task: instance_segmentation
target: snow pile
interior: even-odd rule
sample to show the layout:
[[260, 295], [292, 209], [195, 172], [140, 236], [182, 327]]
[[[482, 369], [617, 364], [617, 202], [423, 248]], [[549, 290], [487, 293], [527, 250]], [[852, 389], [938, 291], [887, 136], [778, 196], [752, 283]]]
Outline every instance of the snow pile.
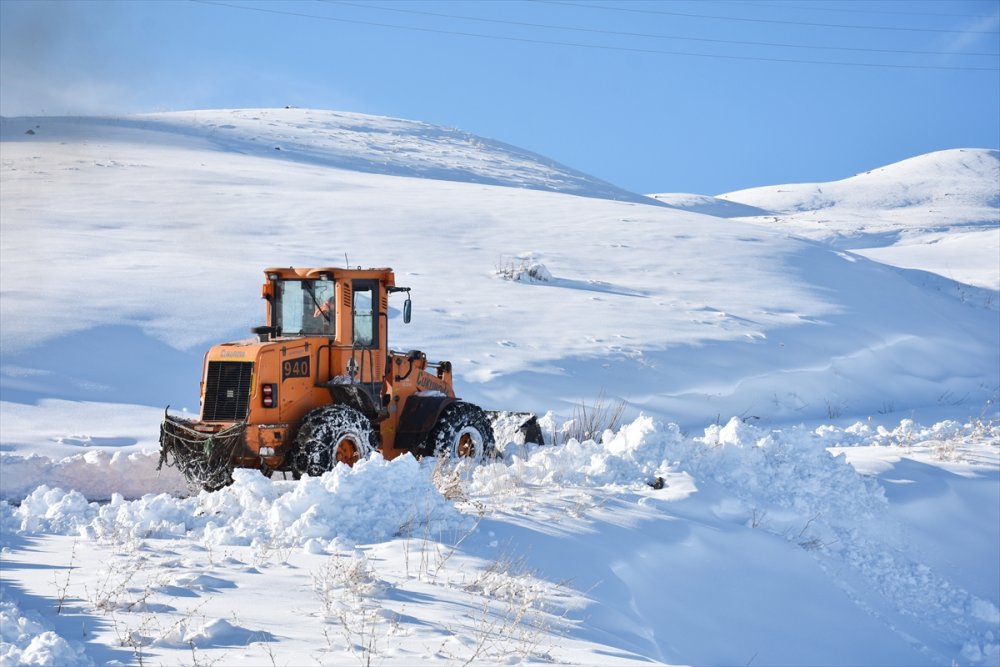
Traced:
[[[915, 616], [950, 640], [963, 644], [963, 656], [968, 660], [994, 662], [1000, 658], [1000, 637], [993, 633], [1000, 614], [995, 605], [958, 588], [911, 555], [903, 529], [890, 516], [885, 491], [875, 478], [857, 474], [843, 455], [833, 458], [822, 445], [822, 437], [809, 437], [799, 429], [766, 432], [733, 419], [725, 427], [711, 426], [700, 441], [711, 448], [710, 455], [697, 457], [689, 468], [697, 478], [711, 477], [742, 501], [742, 506], [724, 509], [816, 553], [821, 560], [849, 565], [900, 611]], [[912, 444], [916, 433], [959, 438], [963, 432], [952, 424], [924, 429], [905, 419], [896, 430], [878, 429], [870, 435], [869, 443], [884, 446], [888, 438], [896, 445], [902, 437]], [[849, 428], [849, 439], [854, 440], [862, 429], [857, 424]], [[823, 437], [838, 440], [830, 427], [823, 429]]]
[[86, 655], [83, 645], [78, 642], [71, 642], [59, 636], [45, 620], [37, 612], [21, 610], [4, 587], [0, 600], [0, 665], [20, 665], [42, 667], [90, 667], [95, 663]]
[[820, 426], [814, 431], [818, 437], [832, 446], [910, 446], [916, 443], [934, 446], [936, 451], [942, 455], [959, 449], [964, 445], [980, 441], [1000, 442], [1000, 423], [984, 421], [980, 419], [972, 420], [966, 423], [953, 420], [947, 420], [928, 426], [915, 423], [913, 419], [902, 419], [896, 427], [890, 429], [883, 425], [873, 426], [860, 422], [843, 429], [827, 425]]
[[43, 479], [49, 486], [74, 489], [95, 500], [109, 499], [115, 493], [129, 497], [136, 497], [149, 493], [165, 493], [182, 494], [186, 488], [184, 479], [175, 468], [165, 467], [158, 471], [159, 452], [110, 452], [105, 449], [94, 449], [85, 453], [56, 460], [35, 454], [26, 457], [13, 455], [3, 455], [4, 482], [0, 495], [5, 500], [16, 501], [30, 493]]
[[658, 477], [673, 480], [679, 473], [696, 482], [700, 490], [724, 496], [710, 508], [721, 519], [774, 534], [811, 554], [832, 571], [849, 567], [857, 579], [839, 584], [857, 602], [873, 589], [899, 613], [912, 617], [962, 649], [963, 659], [991, 664], [1000, 659], [1000, 637], [995, 632], [1000, 613], [995, 604], [963, 590], [920, 561], [908, 544], [906, 530], [892, 517], [884, 489], [876, 477], [858, 474], [844, 455], [832, 456], [826, 447], [837, 445], [895, 447], [931, 441], [936, 450], [944, 443], [983, 442], [998, 445], [1000, 433], [995, 425], [944, 423], [926, 428], [904, 419], [896, 429], [871, 428], [861, 422], [845, 428], [826, 426], [819, 428], [762, 429], [737, 419], [707, 427], [701, 437], [683, 437], [676, 425], [659, 426], [643, 416], [613, 433], [606, 430], [600, 442], [572, 440], [558, 447], [529, 447], [508, 454], [507, 462], [478, 470], [470, 491], [495, 499], [501, 492], [545, 485], [625, 485], [639, 490]]
[[112, 542], [151, 538], [187, 537], [207, 544], [228, 545], [278, 544], [322, 548], [334, 541], [373, 543], [413, 530], [432, 535], [464, 527], [466, 519], [443, 498], [433, 483], [431, 464], [422, 465], [409, 455], [388, 462], [376, 455], [350, 468], [342, 465], [320, 477], [305, 478], [297, 482], [274, 481], [253, 470], [235, 470], [233, 484], [214, 493], [203, 492], [191, 498], [178, 498], [167, 494], [147, 495], [131, 501], [116, 493], [107, 504], [91, 503], [79, 491], [39, 486], [17, 506], [1, 503], [4, 532], [21, 533], [83, 534], [89, 538]]
[[255, 642], [271, 642], [276, 639], [272, 633], [264, 631], [251, 631], [236, 625], [224, 619], [215, 619], [207, 620], [203, 618], [181, 621], [151, 641], [154, 646], [178, 648], [189, 650], [193, 647], [202, 648], [214, 646], [245, 646]]
[[496, 274], [504, 280], [527, 283], [548, 282], [553, 281], [553, 275], [544, 264], [532, 258], [521, 259], [516, 262], [512, 261], [501, 261], [496, 268]]
[[[786, 430], [757, 428], [733, 417], [727, 424], [707, 426], [702, 437], [685, 437], [676, 424], [657, 424], [651, 417], [641, 416], [615, 432], [605, 431], [600, 442], [570, 440], [563, 445], [552, 447], [525, 446], [509, 453], [504, 463], [480, 468], [476, 473], [470, 492], [488, 494], [496, 489], [532, 485], [626, 486], [640, 488], [669, 473], [685, 473], [700, 481], [720, 485], [731, 497], [719, 512], [748, 525], [767, 512], [767, 524], [773, 532], [816, 548], [842, 540], [844, 535], [882, 516], [887, 504], [877, 480], [857, 474], [844, 457], [832, 457], [826, 444], [839, 442], [835, 432], [843, 432], [857, 445], [856, 427], [843, 430], [828, 426], [821, 437], [802, 426]], [[883, 436], [875, 431], [868, 438], [869, 444]], [[808, 530], [802, 530], [806, 521], [810, 522]]]
[[[506, 530], [498, 518], [560, 526], [580, 540], [600, 509], [585, 510], [613, 498], [615, 521], [635, 522], [638, 512], [670, 536], [670, 526], [688, 526], [705, 557], [722, 558], [703, 541], [707, 535], [728, 535], [756, 563], [752, 546], [798, 567], [807, 560], [835, 594], [893, 633], [895, 640], [936, 660], [953, 655], [970, 664], [995, 664], [1000, 655], [997, 630], [1000, 614], [989, 585], [955, 575], [947, 563], [930, 558], [888, 495], [884, 477], [860, 473], [849, 461], [851, 451], [882, 450], [898, 455], [926, 450], [937, 457], [946, 443], [955, 443], [949, 466], [974, 453], [980, 463], [967, 476], [998, 468], [1000, 432], [994, 424], [946, 422], [926, 427], [905, 419], [892, 429], [868, 425], [764, 428], [736, 419], [710, 425], [694, 436], [644, 415], [596, 440], [571, 440], [559, 446], [509, 443], [501, 459], [471, 469], [464, 462], [451, 470], [405, 456], [387, 462], [376, 454], [352, 467], [340, 466], [323, 476], [295, 482], [269, 479], [255, 471], [237, 470], [231, 487], [185, 499], [160, 493], [130, 500], [117, 493], [105, 504], [90, 502], [78, 491], [39, 486], [15, 506], [0, 502], [0, 523], [4, 536], [81, 535], [96, 545], [134, 546], [147, 538], [260, 549], [297, 547], [306, 557], [380, 546], [390, 554], [394, 538], [470, 535], [478, 529], [473, 515], [487, 516], [488, 533], [469, 541], [494, 540], [493, 531]], [[261, 640], [257, 632], [220, 619], [188, 619], [154, 640], [157, 647], [242, 645]], [[215, 592], [230, 585], [218, 577], [225, 569], [176, 573], [166, 590]], [[50, 646], [46, 629], [32, 625], [32, 638], [4, 640], [22, 652], [32, 643]], [[8, 605], [9, 627], [30, 625], [31, 617]], [[684, 550], [664, 543], [661, 558], [684, 560]], [[998, 513], [988, 488], [977, 511]], [[568, 498], [576, 509], [559, 504]]]
[[672, 452], [684, 469], [698, 478], [709, 478], [724, 486], [741, 504], [727, 506], [724, 511], [752, 525], [766, 523], [768, 529], [808, 548], [821, 548], [838, 543], [849, 533], [869, 525], [880, 525], [887, 506], [883, 491], [876, 480], [858, 475], [843, 457], [834, 458], [807, 429], [763, 430], [733, 417], [725, 426], [713, 425], [705, 429], [704, 436], [683, 444], [681, 448]]
[[631, 485], [652, 477], [666, 466], [666, 447], [684, 440], [675, 424], [657, 425], [651, 417], [641, 416], [617, 432], [605, 431], [600, 442], [589, 440], [582, 442], [572, 438], [559, 446], [527, 446], [508, 448], [505, 463], [482, 467], [476, 471], [471, 489], [472, 493], [490, 493], [494, 489], [526, 485], [570, 485], [599, 486], [615, 484]]

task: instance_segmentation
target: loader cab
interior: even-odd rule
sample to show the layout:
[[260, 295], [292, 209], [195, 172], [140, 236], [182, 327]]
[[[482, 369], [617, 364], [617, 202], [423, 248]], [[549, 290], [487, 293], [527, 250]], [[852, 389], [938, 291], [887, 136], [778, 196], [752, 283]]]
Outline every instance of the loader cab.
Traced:
[[[331, 344], [356, 348], [385, 348], [389, 292], [408, 291], [408, 288], [395, 288], [393, 272], [389, 269], [267, 269], [263, 295], [268, 303], [268, 325], [254, 329], [263, 339], [311, 336], [323, 336], [329, 338]], [[409, 321], [409, 294], [404, 309], [404, 321]]]

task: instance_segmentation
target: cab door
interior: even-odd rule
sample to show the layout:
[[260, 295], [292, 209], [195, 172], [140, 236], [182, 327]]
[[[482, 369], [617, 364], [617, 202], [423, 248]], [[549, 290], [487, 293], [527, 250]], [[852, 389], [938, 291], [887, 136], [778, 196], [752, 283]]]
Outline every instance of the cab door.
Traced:
[[352, 286], [352, 344], [358, 347], [367, 348], [378, 347], [378, 319], [379, 283], [375, 280], [354, 280]]
[[380, 281], [372, 279], [357, 279], [352, 281], [351, 318], [351, 338], [352, 348], [358, 351], [353, 357], [358, 365], [359, 382], [367, 383], [381, 382], [385, 353], [382, 342], [381, 319], [382, 287]]

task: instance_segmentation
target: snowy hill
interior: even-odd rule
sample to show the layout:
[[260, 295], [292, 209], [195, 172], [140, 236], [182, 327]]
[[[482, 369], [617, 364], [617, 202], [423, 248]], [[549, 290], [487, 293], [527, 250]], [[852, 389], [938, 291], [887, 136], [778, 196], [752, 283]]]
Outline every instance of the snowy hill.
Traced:
[[[692, 426], [730, 414], [751, 415], [770, 422], [872, 414], [890, 405], [911, 409], [978, 412], [997, 389], [996, 301], [976, 289], [893, 269], [755, 225], [629, 201], [523, 189], [521, 152], [467, 140], [462, 159], [455, 158], [451, 133], [438, 146], [428, 126], [292, 109], [261, 112], [226, 111], [179, 113], [116, 119], [6, 119], [4, 123], [3, 265], [5, 369], [0, 379], [6, 396], [21, 401], [49, 397], [196, 407], [201, 348], [222, 338], [241, 338], [263, 315], [257, 287], [264, 266], [341, 264], [392, 265], [415, 292], [415, 324], [394, 329], [399, 348], [416, 347], [454, 362], [464, 394], [489, 406], [568, 411], [602, 392], [627, 400], [632, 408]], [[348, 170], [343, 166], [384, 160], [384, 142], [401, 124], [437, 147], [429, 152], [467, 174], [492, 164], [512, 187]], [[503, 268], [533, 262], [544, 264], [554, 279], [534, 284], [505, 280]], [[533, 161], [536, 183], [558, 182], [561, 174]], [[570, 194], [597, 193], [597, 186], [583, 178], [563, 185]], [[903, 360], [933, 350], [934, 363], [915, 366]], [[422, 152], [402, 152], [401, 161], [420, 165]], [[135, 383], [130, 374], [156, 374], [157, 383]], [[345, 141], [357, 152], [344, 159]]]
[[118, 145], [169, 145], [255, 156], [272, 156], [279, 152], [282, 161], [367, 173], [508, 186], [646, 203], [650, 200], [599, 180], [529, 151], [457, 130], [408, 120], [351, 113], [300, 109], [265, 109], [142, 114], [122, 117], [84, 118], [13, 118], [1, 120], [4, 142], [105, 142]]
[[734, 205], [757, 207], [764, 211], [731, 216], [825, 242], [895, 266], [928, 270], [953, 280], [997, 290], [1000, 286], [1000, 151], [981, 149], [955, 149], [922, 155], [832, 183], [795, 184], [751, 189], [720, 195], [718, 199]]
[[[3, 118], [0, 139], [0, 455], [4, 662], [57, 665], [210, 661], [280, 664], [383, 662], [631, 664], [996, 664], [1000, 658], [1000, 585], [995, 574], [1000, 526], [1000, 433], [992, 423], [1000, 390], [1000, 299], [988, 266], [968, 261], [969, 247], [988, 248], [996, 227], [996, 151], [951, 150], [830, 184], [759, 189], [721, 196], [633, 194], [518, 148], [417, 122], [311, 110], [199, 111], [110, 118]], [[188, 497], [175, 469], [156, 474], [158, 423], [165, 404], [196, 413], [202, 351], [215, 341], [240, 338], [264, 316], [259, 287], [264, 266], [342, 264], [395, 267], [397, 282], [413, 288], [413, 324], [390, 312], [391, 344], [453, 361], [459, 394], [484, 406], [545, 412], [548, 433], [600, 395], [626, 402], [625, 424], [592, 441], [507, 448], [503, 459], [477, 470], [435, 471], [432, 462], [378, 459], [299, 483], [246, 474], [222, 491]], [[933, 235], [936, 257], [969, 271], [929, 273], [852, 248], [926, 249]]]
[[981, 149], [954, 149], [919, 156], [830, 183], [795, 184], [748, 189], [721, 195], [722, 199], [785, 214], [828, 209], [865, 209], [881, 211], [899, 209], [923, 210], [935, 209], [966, 220], [971, 224], [991, 221], [996, 223], [996, 211], [1000, 204], [1000, 151]]
[[682, 210], [723, 218], [749, 217], [770, 215], [773, 213], [763, 209], [716, 197], [684, 193], [663, 193], [650, 195], [651, 198]]

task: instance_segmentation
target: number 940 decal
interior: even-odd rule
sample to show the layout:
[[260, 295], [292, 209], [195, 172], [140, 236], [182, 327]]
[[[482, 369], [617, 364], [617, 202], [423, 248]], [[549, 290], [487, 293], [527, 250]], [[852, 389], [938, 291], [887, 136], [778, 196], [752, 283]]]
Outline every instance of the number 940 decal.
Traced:
[[310, 377], [310, 358], [306, 356], [298, 358], [285, 360], [282, 363], [282, 380], [293, 378]]

